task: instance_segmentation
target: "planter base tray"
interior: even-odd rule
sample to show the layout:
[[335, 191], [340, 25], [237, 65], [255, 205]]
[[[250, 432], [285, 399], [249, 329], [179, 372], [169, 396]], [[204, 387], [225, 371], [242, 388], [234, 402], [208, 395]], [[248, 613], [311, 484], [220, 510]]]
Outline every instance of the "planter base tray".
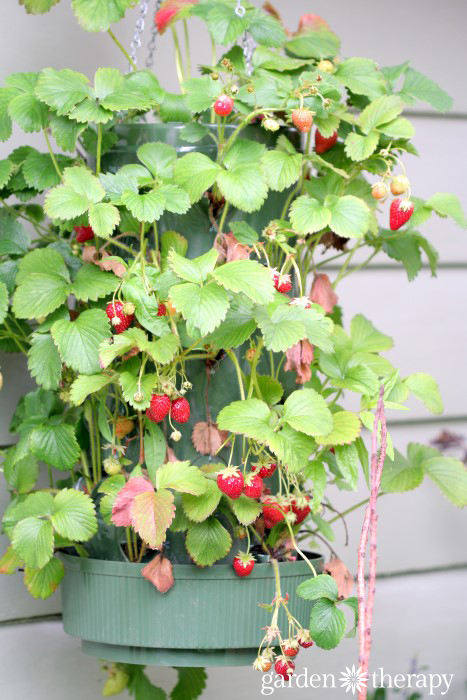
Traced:
[[85, 654], [108, 661], [157, 666], [192, 667], [230, 667], [251, 666], [257, 654], [257, 648], [245, 649], [210, 650], [160, 649], [144, 647], [136, 647], [108, 644], [82, 640], [82, 649]]

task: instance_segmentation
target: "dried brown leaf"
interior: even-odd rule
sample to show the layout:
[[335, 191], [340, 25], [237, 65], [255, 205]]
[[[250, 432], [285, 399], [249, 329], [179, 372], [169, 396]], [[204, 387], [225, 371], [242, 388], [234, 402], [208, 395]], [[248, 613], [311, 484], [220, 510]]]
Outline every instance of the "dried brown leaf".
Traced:
[[228, 436], [228, 432], [219, 430], [216, 423], [208, 422], [197, 422], [194, 427], [192, 434], [192, 441], [195, 448], [200, 454], [209, 455], [215, 455]]
[[320, 274], [315, 276], [312, 286], [310, 297], [311, 301], [321, 305], [326, 313], [331, 313], [338, 301], [338, 298], [334, 291], [328, 276], [325, 274]]
[[156, 587], [159, 592], [163, 594], [170, 590], [174, 584], [173, 571], [171, 561], [160, 554], [157, 554], [141, 571], [142, 575]]
[[84, 263], [92, 263], [98, 265], [102, 270], [113, 272], [117, 277], [121, 278], [125, 275], [126, 269], [123, 263], [113, 258], [110, 254], [105, 251], [101, 252], [100, 259], [95, 246], [84, 246], [82, 255]]
[[297, 375], [296, 380], [296, 384], [303, 384], [310, 380], [312, 375], [311, 367], [311, 363], [313, 360], [313, 347], [307, 339], [304, 339], [286, 351], [286, 356], [287, 360], [283, 370], [288, 371], [295, 371]]
[[238, 241], [232, 232], [225, 234], [219, 234], [216, 238], [214, 247], [219, 252], [219, 261], [224, 261], [228, 262], [245, 259], [248, 259], [253, 249], [250, 247], [240, 243]]

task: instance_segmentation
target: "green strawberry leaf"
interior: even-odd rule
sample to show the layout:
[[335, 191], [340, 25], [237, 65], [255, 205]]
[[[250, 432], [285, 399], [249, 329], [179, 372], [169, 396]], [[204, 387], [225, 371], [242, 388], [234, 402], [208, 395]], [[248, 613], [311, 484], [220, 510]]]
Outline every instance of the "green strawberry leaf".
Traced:
[[52, 523], [47, 519], [43, 519], [36, 516], [32, 516], [24, 519], [17, 523], [13, 531], [12, 540], [12, 546], [15, 551], [28, 566], [34, 569], [39, 569], [46, 565], [51, 558], [53, 554], [54, 543]]
[[55, 592], [63, 578], [65, 572], [63, 563], [55, 557], [52, 557], [43, 568], [35, 569], [26, 566], [25, 571], [24, 582], [30, 594], [36, 599], [45, 599], [49, 597]]
[[51, 521], [57, 533], [66, 539], [73, 541], [88, 541], [97, 531], [97, 521], [95, 513], [95, 506], [91, 498], [86, 494], [81, 491], [73, 489], [63, 489], [54, 497], [53, 512], [51, 517]]
[[202, 522], [189, 526], [186, 538], [186, 547], [191, 557], [196, 564], [201, 567], [210, 566], [225, 556], [229, 551], [232, 545], [232, 540], [230, 534], [222, 524], [213, 515]]
[[175, 308], [182, 314], [186, 321], [191, 324], [200, 331], [201, 335], [205, 335], [211, 332], [225, 319], [229, 305], [228, 297], [226, 291], [220, 286], [214, 283], [211, 283], [201, 287], [193, 283], [187, 283], [171, 287], [169, 297]]
[[158, 468], [156, 474], [156, 489], [172, 489], [179, 492], [189, 494], [196, 496], [203, 494], [207, 487], [207, 480], [198, 467], [191, 465], [189, 461], [182, 462], [170, 462]]
[[64, 471], [71, 469], [79, 458], [80, 450], [78, 443], [76, 439], [74, 427], [68, 424], [60, 424], [56, 425], [49, 425], [34, 429], [31, 434], [31, 449], [33, 453], [37, 458], [58, 469]]
[[37, 333], [32, 335], [30, 348], [28, 352], [28, 368], [31, 374], [36, 380], [37, 384], [45, 389], [57, 389], [60, 381], [62, 370], [62, 362], [60, 356], [52, 338], [49, 333]]
[[110, 334], [108, 317], [102, 309], [90, 309], [81, 313], [75, 321], [59, 320], [53, 324], [51, 332], [63, 362], [70, 367], [83, 374], [94, 374], [101, 369], [99, 362], [99, 346]]
[[333, 418], [323, 397], [312, 389], [301, 389], [293, 392], [287, 399], [284, 405], [284, 411], [283, 418], [292, 428], [296, 430], [312, 436], [329, 433], [333, 427]]
[[202, 522], [212, 515], [217, 508], [221, 499], [222, 495], [215, 481], [205, 479], [206, 490], [200, 495], [192, 495], [186, 492], [182, 497], [182, 504], [184, 512], [191, 522]]

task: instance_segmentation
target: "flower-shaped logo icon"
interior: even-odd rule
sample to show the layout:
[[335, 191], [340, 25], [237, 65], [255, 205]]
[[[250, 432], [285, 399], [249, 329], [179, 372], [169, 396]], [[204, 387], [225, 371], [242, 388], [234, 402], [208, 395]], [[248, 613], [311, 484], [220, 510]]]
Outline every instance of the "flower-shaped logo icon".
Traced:
[[357, 691], [359, 692], [368, 684], [368, 675], [362, 671], [360, 666], [357, 670], [354, 664], [352, 668], [346, 667], [345, 672], [342, 672], [340, 679], [341, 685], [347, 692], [351, 691], [354, 695]]

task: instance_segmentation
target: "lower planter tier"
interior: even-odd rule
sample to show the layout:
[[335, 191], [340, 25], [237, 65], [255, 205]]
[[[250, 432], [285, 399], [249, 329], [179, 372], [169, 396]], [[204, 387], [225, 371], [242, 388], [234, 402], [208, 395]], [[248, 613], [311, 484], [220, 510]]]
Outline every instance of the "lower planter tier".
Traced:
[[[271, 603], [275, 595], [274, 571], [271, 564], [257, 564], [249, 578], [238, 578], [230, 565], [219, 565], [204, 569], [191, 565], [174, 565], [175, 585], [163, 596], [141, 574], [142, 564], [89, 559], [64, 555], [65, 575], [62, 585], [63, 615], [64, 628], [67, 633], [83, 640], [83, 652], [111, 661], [166, 666], [242, 666], [252, 664], [271, 615], [257, 603]], [[299, 598], [296, 593], [297, 586], [312, 575], [305, 561], [279, 563], [282, 595], [289, 594], [289, 609], [305, 628], [309, 626], [310, 602]], [[318, 555], [309, 555], [315, 569], [322, 572], [323, 559]], [[278, 625], [284, 632], [287, 628], [285, 614], [281, 613]]]

